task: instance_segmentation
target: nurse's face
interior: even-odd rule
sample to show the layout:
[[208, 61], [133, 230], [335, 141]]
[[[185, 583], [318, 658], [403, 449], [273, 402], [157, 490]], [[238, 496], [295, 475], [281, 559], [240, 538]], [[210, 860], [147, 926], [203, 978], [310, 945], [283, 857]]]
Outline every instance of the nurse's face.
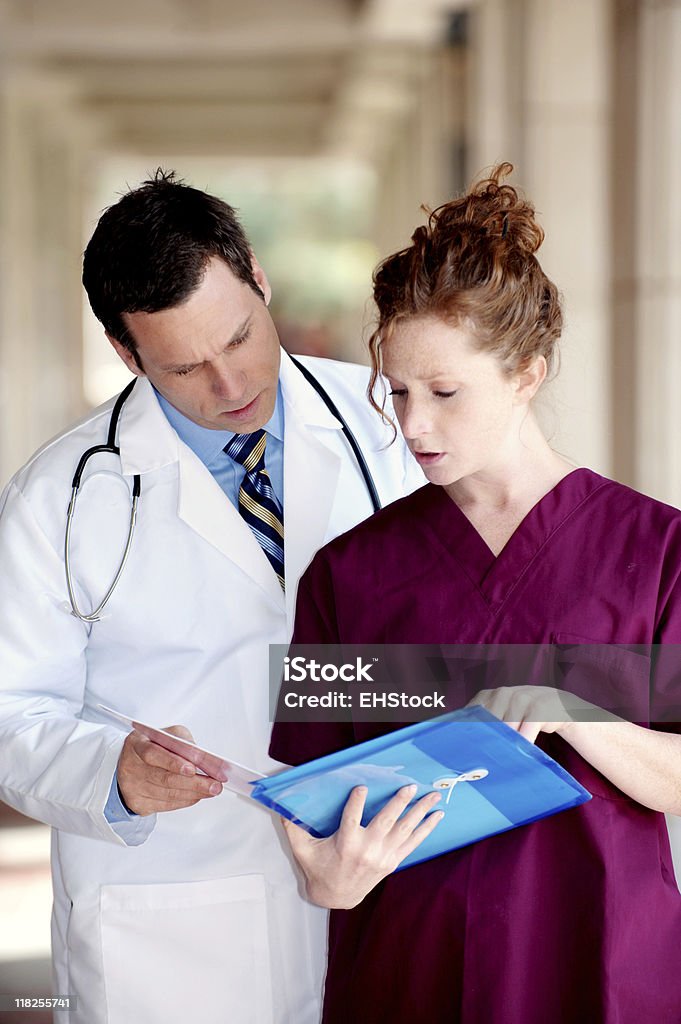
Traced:
[[271, 294], [265, 274], [254, 260], [254, 276], [264, 295], [264, 299], [237, 278], [221, 259], [210, 259], [201, 283], [182, 304], [162, 311], [126, 313], [123, 318], [136, 343], [141, 369], [132, 354], [115, 339], [109, 339], [130, 370], [137, 375], [146, 375], [157, 390], [177, 409], [191, 420], [207, 428], [247, 433], [262, 427], [272, 416], [276, 400], [280, 360], [279, 339], [267, 306]]
[[477, 473], [493, 472], [496, 465], [503, 465], [518, 430], [518, 389], [515, 380], [506, 373], [495, 356], [475, 350], [470, 331], [431, 317], [415, 317], [398, 324], [389, 340], [382, 345], [383, 371], [390, 385], [396, 416], [407, 443], [431, 483], [446, 486]]

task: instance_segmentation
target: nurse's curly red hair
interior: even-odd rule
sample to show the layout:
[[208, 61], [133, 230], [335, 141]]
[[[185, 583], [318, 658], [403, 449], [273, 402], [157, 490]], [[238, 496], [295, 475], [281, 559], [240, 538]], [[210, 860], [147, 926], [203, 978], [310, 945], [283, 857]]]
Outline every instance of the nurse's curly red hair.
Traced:
[[495, 354], [507, 373], [514, 373], [542, 354], [550, 371], [555, 360], [557, 342], [564, 324], [558, 290], [542, 269], [535, 255], [545, 236], [536, 219], [534, 207], [511, 185], [501, 183], [514, 169], [507, 161], [497, 165], [489, 176], [473, 185], [466, 194], [431, 211], [427, 223], [417, 228], [408, 247], [384, 259], [373, 274], [374, 296], [378, 311], [378, 323], [369, 340], [372, 368], [369, 392], [373, 405], [373, 393], [381, 365], [381, 348], [398, 322], [415, 317], [435, 317], [457, 326], [469, 327], [478, 350]]

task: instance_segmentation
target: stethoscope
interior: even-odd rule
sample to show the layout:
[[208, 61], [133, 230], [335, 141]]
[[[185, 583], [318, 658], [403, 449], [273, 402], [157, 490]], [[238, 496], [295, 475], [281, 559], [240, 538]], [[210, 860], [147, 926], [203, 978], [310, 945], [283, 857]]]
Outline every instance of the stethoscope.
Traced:
[[[65, 572], [69, 599], [73, 615], [85, 623], [93, 623], [101, 620], [101, 614], [116, 589], [128, 559], [134, 533], [141, 490], [140, 474], [134, 474], [130, 516], [127, 535], [122, 556], [112, 581], [100, 603], [89, 614], [80, 610], [76, 599], [71, 568], [70, 547], [72, 525], [83, 472], [89, 459], [102, 452], [120, 456], [120, 448], [116, 443], [116, 435], [122, 409], [136, 382], [136, 377], [126, 387], [117, 398], [111, 413], [106, 444], [91, 447], [82, 454], [72, 481], [72, 491], [67, 512], [64, 551]], [[356, 438], [330, 396], [311, 372], [296, 359], [291, 357], [292, 361], [320, 397], [328, 409], [338, 421], [356, 460], [372, 503], [373, 512], [380, 510], [381, 504], [373, 478]]]

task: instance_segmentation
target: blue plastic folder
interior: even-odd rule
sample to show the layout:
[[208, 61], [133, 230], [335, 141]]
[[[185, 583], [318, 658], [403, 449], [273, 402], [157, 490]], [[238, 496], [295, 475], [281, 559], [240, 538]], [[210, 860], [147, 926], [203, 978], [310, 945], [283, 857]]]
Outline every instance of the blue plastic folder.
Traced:
[[367, 823], [402, 786], [417, 783], [418, 789], [413, 802], [436, 788], [443, 796], [436, 809], [445, 811], [445, 817], [417, 849], [401, 863], [400, 869], [588, 801], [591, 796], [572, 776], [544, 752], [480, 706], [473, 706], [424, 722], [420, 722], [252, 783], [252, 796], [261, 803], [298, 824], [320, 839], [337, 831], [345, 802], [353, 786], [366, 785], [368, 789], [363, 825]]

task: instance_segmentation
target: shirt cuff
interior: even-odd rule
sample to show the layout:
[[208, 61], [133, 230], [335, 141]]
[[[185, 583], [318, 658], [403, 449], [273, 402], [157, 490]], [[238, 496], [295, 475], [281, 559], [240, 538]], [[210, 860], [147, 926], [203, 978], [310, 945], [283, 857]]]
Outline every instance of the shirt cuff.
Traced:
[[114, 824], [129, 821], [138, 817], [135, 813], [130, 811], [124, 804], [119, 791], [117, 777], [117, 772], [115, 772], [113, 778], [108, 798], [104, 810], [104, 814], [106, 819], [109, 824]]

